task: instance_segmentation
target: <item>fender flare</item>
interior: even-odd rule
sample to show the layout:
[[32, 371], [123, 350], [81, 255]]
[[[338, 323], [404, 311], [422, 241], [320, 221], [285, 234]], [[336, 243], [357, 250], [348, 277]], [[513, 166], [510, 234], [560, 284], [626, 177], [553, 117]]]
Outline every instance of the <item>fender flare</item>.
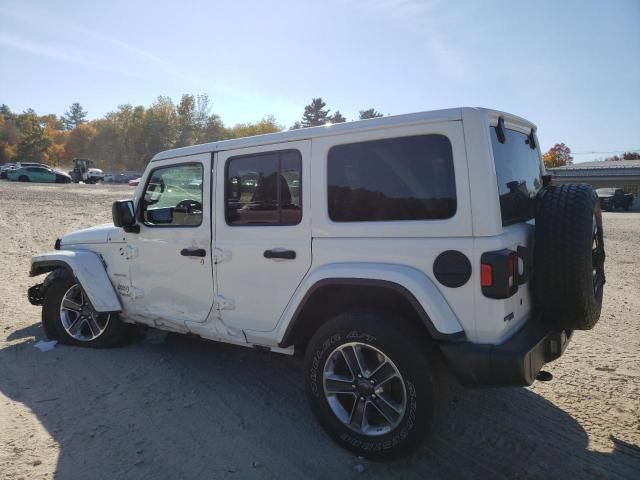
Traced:
[[431, 336], [434, 340], [453, 341], [464, 340], [466, 336], [464, 330], [447, 301], [433, 281], [421, 271], [408, 266], [393, 264], [350, 263], [324, 265], [313, 271], [303, 280], [283, 314], [282, 320], [276, 328], [281, 332], [279, 346], [287, 345], [296, 323], [306, 303], [319, 288], [329, 285], [348, 285], [364, 286], [368, 285], [389, 288], [401, 294], [414, 308]]
[[32, 257], [30, 275], [32, 277], [53, 271], [62, 267], [70, 271], [88, 297], [95, 310], [101, 313], [117, 313], [122, 311], [122, 305], [106, 271], [106, 267], [100, 255], [94, 252], [86, 250], [59, 250], [53, 252], [49, 252]]

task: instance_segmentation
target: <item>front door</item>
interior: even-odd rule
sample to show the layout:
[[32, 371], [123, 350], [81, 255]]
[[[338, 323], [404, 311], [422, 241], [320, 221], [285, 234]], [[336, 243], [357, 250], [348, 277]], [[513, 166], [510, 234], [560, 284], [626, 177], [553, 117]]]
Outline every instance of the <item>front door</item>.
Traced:
[[224, 322], [231, 327], [263, 332], [273, 330], [287, 304], [311, 265], [311, 230], [309, 200], [310, 140], [283, 144], [248, 148], [219, 153], [216, 162], [216, 246], [220, 256], [217, 269], [219, 304]]
[[128, 313], [159, 325], [176, 324], [181, 327], [187, 322], [204, 322], [212, 307], [214, 290], [213, 275], [210, 203], [211, 193], [211, 153], [153, 162], [143, 178], [144, 187], [138, 201], [136, 214], [140, 229], [139, 234], [131, 234], [133, 247], [130, 275], [132, 288], [128, 302]]

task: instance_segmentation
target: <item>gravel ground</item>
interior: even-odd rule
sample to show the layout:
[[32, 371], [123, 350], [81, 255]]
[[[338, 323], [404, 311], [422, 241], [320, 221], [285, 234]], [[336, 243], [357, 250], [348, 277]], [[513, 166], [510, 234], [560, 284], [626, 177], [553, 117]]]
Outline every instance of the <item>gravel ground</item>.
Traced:
[[408, 459], [390, 463], [373, 463], [357, 458], [335, 445], [315, 423], [304, 399], [300, 365], [296, 359], [177, 335], [145, 339], [122, 349], [97, 351], [61, 346], [43, 354], [32, 345], [45, 337], [39, 323], [40, 309], [29, 304], [24, 293], [34, 281], [27, 276], [31, 255], [51, 249], [55, 238], [68, 231], [110, 221], [110, 202], [131, 195], [130, 187], [83, 185], [33, 185], [0, 182], [0, 229], [2, 241], [0, 281], [5, 293], [0, 298], [0, 479], [222, 478], [424, 478], [640, 478], [640, 456], [640, 213], [604, 213], [608, 281], [602, 319], [593, 331], [577, 333], [563, 358], [548, 366], [555, 380], [525, 388], [474, 390], [453, 386], [448, 412], [430, 442]]

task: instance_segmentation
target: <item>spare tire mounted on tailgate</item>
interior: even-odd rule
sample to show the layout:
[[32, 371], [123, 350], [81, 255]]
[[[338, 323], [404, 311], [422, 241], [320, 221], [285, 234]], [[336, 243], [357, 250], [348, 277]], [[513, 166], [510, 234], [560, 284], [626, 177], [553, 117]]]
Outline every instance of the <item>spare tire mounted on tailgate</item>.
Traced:
[[559, 329], [586, 330], [593, 328], [600, 316], [603, 297], [603, 287], [605, 282], [604, 265], [605, 256], [603, 240], [602, 219], [598, 200], [591, 186], [586, 184], [570, 184], [547, 187], [540, 192], [537, 209], [534, 251], [534, 261], [533, 284], [536, 301], [543, 313], [543, 317]]

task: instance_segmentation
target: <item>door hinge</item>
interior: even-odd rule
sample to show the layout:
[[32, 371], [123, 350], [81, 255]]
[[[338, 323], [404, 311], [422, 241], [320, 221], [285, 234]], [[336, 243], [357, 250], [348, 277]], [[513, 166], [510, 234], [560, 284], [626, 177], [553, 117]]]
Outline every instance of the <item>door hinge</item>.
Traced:
[[214, 298], [214, 308], [219, 311], [224, 310], [231, 310], [235, 308], [235, 304], [233, 300], [217, 294]]
[[222, 262], [231, 260], [231, 251], [218, 248], [214, 248], [213, 251], [213, 255], [215, 263], [216, 264], [222, 263]]

